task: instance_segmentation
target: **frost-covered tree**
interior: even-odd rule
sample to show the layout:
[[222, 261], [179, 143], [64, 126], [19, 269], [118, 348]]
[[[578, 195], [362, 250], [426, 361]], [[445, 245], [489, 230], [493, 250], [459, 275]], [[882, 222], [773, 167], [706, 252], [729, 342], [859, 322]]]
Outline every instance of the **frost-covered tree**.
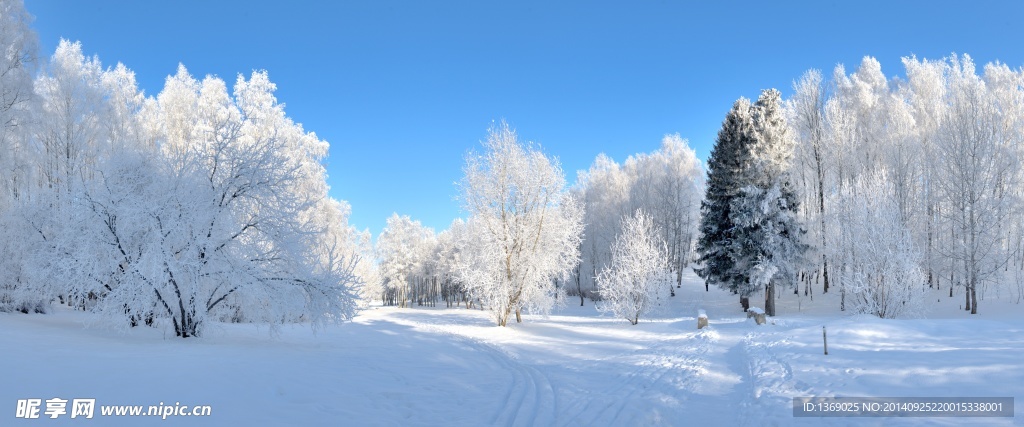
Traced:
[[54, 257], [64, 256], [54, 246], [59, 238], [75, 233], [70, 218], [74, 191], [86, 180], [93, 179], [100, 157], [111, 153], [109, 139], [102, 129], [109, 121], [111, 107], [117, 102], [110, 92], [116, 87], [104, 83], [105, 72], [97, 58], [86, 58], [82, 53], [80, 44], [62, 40], [43, 71], [29, 87], [34, 89], [31, 107], [20, 106], [21, 116], [12, 116], [17, 132], [13, 136], [9, 160], [11, 199], [5, 200], [16, 204], [17, 211], [8, 218], [35, 232], [29, 235], [22, 235], [21, 250], [12, 250], [7, 261], [12, 272], [18, 271], [6, 286], [21, 286], [21, 294], [36, 294], [42, 299], [55, 297], [61, 302], [68, 302], [66, 292], [41, 276]]
[[182, 65], [156, 98], [146, 98], [136, 85], [134, 73], [122, 65], [104, 69], [98, 58], [85, 56], [80, 43], [63, 40], [34, 80], [35, 38], [27, 26], [31, 19], [20, 0], [0, 1], [0, 198], [0, 310], [42, 311], [52, 301], [95, 312], [121, 325], [165, 324], [181, 337], [198, 336], [210, 321], [278, 323], [300, 321], [317, 325], [353, 315], [355, 293], [366, 278], [374, 276], [368, 234], [348, 226], [348, 204], [328, 198], [323, 160], [328, 144], [289, 119], [272, 93], [277, 89], [264, 72], [254, 72], [249, 80], [240, 76], [231, 93], [220, 78], [194, 79]]
[[775, 315], [775, 285], [796, 287], [798, 271], [803, 265], [807, 245], [802, 241], [803, 229], [797, 213], [798, 199], [790, 180], [790, 169], [793, 155], [794, 143], [782, 113], [781, 94], [776, 90], [770, 89], [762, 92], [752, 109], [755, 132], [755, 140], [751, 147], [753, 160], [749, 170], [750, 184], [742, 188], [739, 196], [733, 200], [730, 209], [730, 216], [735, 229], [731, 243], [736, 270], [746, 272], [748, 285], [765, 289], [765, 313], [771, 316]]
[[707, 281], [739, 294], [745, 311], [748, 307], [748, 296], [762, 288], [766, 293], [765, 311], [774, 316], [775, 284], [795, 286], [807, 245], [801, 241], [803, 232], [797, 213], [798, 199], [790, 180], [790, 169], [795, 145], [783, 115], [780, 92], [772, 89], [763, 91], [754, 106], [742, 98], [736, 102], [724, 121], [710, 157], [707, 190], [701, 210], [701, 238], [697, 244], [703, 266], [695, 270]]
[[[611, 256], [611, 245], [621, 229], [621, 220], [639, 208], [651, 217], [667, 246], [665, 263], [676, 276], [676, 287], [680, 285], [682, 272], [693, 258], [692, 249], [698, 233], [699, 208], [704, 186], [703, 168], [695, 153], [678, 134], [664, 136], [660, 149], [651, 152], [631, 155], [622, 166], [604, 154], [599, 154], [588, 171], [581, 172], [573, 189], [585, 206], [585, 229], [582, 250], [582, 263], [573, 275], [570, 292], [581, 297], [582, 305], [584, 294], [596, 288], [595, 280], [598, 273], [609, 265]], [[590, 294], [596, 299], [600, 294]]]
[[598, 273], [610, 264], [612, 243], [620, 228], [621, 217], [627, 215], [630, 195], [631, 180], [619, 164], [604, 154], [599, 154], [588, 170], [579, 173], [576, 186], [573, 187], [575, 197], [584, 204], [584, 231], [581, 246], [581, 262], [577, 265], [568, 293], [580, 297], [580, 305], [584, 305], [584, 298], [598, 299], [596, 280]]
[[480, 256], [473, 252], [481, 248], [477, 235], [470, 222], [461, 218], [455, 218], [445, 232], [440, 242], [442, 246], [442, 263], [446, 272], [451, 278], [450, 301], [456, 303], [464, 303], [467, 309], [475, 307], [482, 308], [482, 301], [472, 292], [466, 281], [469, 277], [478, 277], [485, 281], [492, 280], [490, 274], [495, 272], [489, 268], [489, 257]]
[[45, 270], [39, 268], [55, 258], [51, 243], [39, 227], [51, 214], [49, 208], [21, 198], [7, 210], [0, 212], [0, 254], [4, 254], [0, 259], [0, 312], [20, 311], [25, 312], [46, 312], [54, 293], [48, 286], [49, 282], [45, 276]]
[[514, 130], [504, 122], [490, 129], [483, 154], [470, 153], [466, 158], [465, 175], [461, 184], [463, 204], [470, 217], [467, 223], [471, 246], [462, 252], [459, 264], [460, 277], [470, 292], [492, 312], [498, 325], [505, 326], [512, 313], [520, 323], [522, 310], [547, 313], [556, 302], [554, 280], [567, 275], [578, 264], [582, 227], [582, 208], [567, 190], [564, 176], [557, 160], [550, 159], [532, 144], [521, 144]]
[[426, 279], [424, 270], [432, 255], [436, 242], [433, 230], [424, 226], [408, 217], [394, 214], [387, 220], [386, 226], [378, 237], [377, 252], [384, 293], [382, 297], [386, 305], [396, 305], [400, 307], [408, 307], [419, 282]]
[[903, 88], [903, 93], [912, 116], [916, 135], [916, 142], [921, 153], [919, 168], [920, 183], [918, 195], [921, 205], [919, 210], [923, 225], [915, 239], [924, 252], [923, 257], [923, 267], [927, 273], [929, 286], [938, 287], [939, 277], [948, 267], [936, 249], [945, 233], [939, 232], [940, 221], [939, 215], [940, 203], [936, 184], [938, 179], [936, 142], [938, 135], [938, 128], [944, 114], [946, 86], [947, 66], [946, 61], [937, 61], [919, 60], [912, 56], [903, 58], [907, 81]]
[[32, 18], [27, 12], [21, 0], [0, 1], [0, 256], [0, 312], [15, 310], [30, 311], [43, 311], [45, 299], [28, 288], [26, 274], [31, 272], [23, 268], [28, 254], [33, 254], [33, 246], [40, 242], [39, 235], [30, 227], [26, 217], [27, 192], [32, 186], [36, 171], [33, 167], [34, 150], [31, 136], [36, 100], [33, 85], [33, 75], [36, 71], [37, 37], [30, 27]]
[[750, 103], [747, 99], [741, 98], [736, 101], [723, 122], [708, 162], [708, 175], [705, 196], [701, 206], [700, 228], [701, 234], [697, 244], [697, 253], [701, 266], [694, 271], [707, 282], [739, 294], [744, 310], [748, 307], [748, 298], [756, 290], [756, 286], [750, 284], [746, 273], [735, 268], [735, 257], [731, 243], [735, 238], [736, 230], [731, 213], [733, 200], [739, 196], [742, 189], [751, 183], [750, 170], [753, 160], [751, 150], [756, 138]]
[[32, 119], [34, 93], [33, 88], [33, 75], [36, 70], [37, 36], [29, 27], [32, 17], [27, 13], [21, 0], [6, 0], [0, 3], [0, 212], [4, 211], [26, 188], [32, 171], [28, 164], [31, 157], [29, 136]]
[[139, 146], [151, 149], [155, 147], [155, 137], [157, 132], [146, 129], [147, 109], [155, 109], [155, 100], [147, 99], [138, 87], [134, 72], [119, 62], [114, 68], [105, 70], [101, 76], [101, 84], [104, 90], [106, 102], [106, 117], [102, 124], [105, 131], [110, 151], [114, 154], [127, 147]]
[[374, 258], [373, 244], [369, 230], [358, 230], [349, 223], [351, 208], [348, 202], [327, 197], [320, 200], [311, 212], [313, 226], [321, 231], [316, 234], [306, 256], [307, 260], [323, 270], [330, 270], [335, 277], [349, 276], [348, 292], [343, 296], [364, 295], [367, 287], [374, 287], [380, 280], [378, 268]]
[[[831, 90], [814, 98], [815, 85], [798, 84], [796, 96], [787, 104], [801, 155], [792, 176], [799, 179], [796, 187], [802, 201], [826, 202], [824, 209], [818, 208], [820, 237], [808, 240], [823, 248], [822, 254], [840, 253], [827, 248], [833, 237], [843, 234], [842, 224], [829, 222], [828, 201], [840, 199], [828, 195], [856, 185], [859, 179], [881, 169], [892, 188], [901, 221], [909, 231], [914, 246], [922, 251], [920, 262], [931, 288], [948, 285], [951, 297], [955, 289], [964, 289], [965, 309], [972, 310], [986, 287], [994, 287], [997, 295], [1016, 274], [1008, 267], [1024, 265], [1024, 227], [1020, 226], [1021, 139], [1024, 114], [1024, 73], [999, 63], [988, 64], [980, 76], [969, 57], [953, 56], [937, 60], [902, 58], [907, 78], [886, 79], [877, 60], [867, 56], [853, 74], [847, 74], [844, 66], [837, 66], [830, 82], [819, 84]], [[841, 307], [845, 307], [846, 284], [832, 273], [858, 267], [827, 261], [832, 286], [839, 286]], [[829, 149], [824, 151], [821, 179], [813, 185], [819, 164], [812, 159], [819, 126]], [[810, 224], [815, 223], [813, 209], [802, 210]], [[815, 198], [813, 191], [824, 192]]]
[[623, 218], [621, 231], [611, 246], [611, 264], [597, 275], [598, 292], [601, 296], [601, 302], [597, 305], [599, 310], [627, 320], [634, 325], [638, 323], [641, 316], [649, 314], [667, 302], [670, 297], [671, 283], [670, 274], [667, 264], [667, 249], [650, 215], [645, 214], [642, 210], [637, 210], [633, 215]]
[[[823, 290], [827, 293], [829, 286], [829, 273], [827, 253], [825, 202], [826, 175], [832, 158], [826, 145], [825, 97], [822, 74], [817, 70], [810, 70], [794, 83], [794, 96], [785, 104], [789, 122], [797, 144], [795, 154], [802, 185], [798, 191], [804, 194], [803, 203], [806, 220], [804, 223], [812, 226], [813, 241], [821, 244], [820, 251], [822, 264], [819, 271], [823, 282]], [[805, 295], [810, 290], [808, 285], [805, 289]]]
[[747, 283], [751, 292], [756, 289], [765, 289], [765, 314], [775, 316], [775, 289], [776, 285], [795, 286], [806, 245], [800, 241], [801, 230], [792, 201], [795, 196], [780, 183], [774, 183], [768, 188], [753, 185], [744, 187], [738, 197], [734, 198], [730, 210], [735, 236], [730, 242], [731, 251], [734, 255], [734, 268], [747, 274]]
[[92, 179], [99, 156], [108, 151], [108, 141], [103, 125], [108, 122], [109, 105], [106, 101], [107, 92], [103, 83], [104, 72], [98, 57], [88, 58], [83, 54], [81, 44], [62, 39], [46, 68], [46, 73], [39, 77], [34, 85], [41, 100], [41, 108], [36, 134], [43, 151], [40, 170], [46, 187], [60, 198], [69, 192], [76, 179]]
[[695, 153], [679, 135], [666, 135], [659, 150], [649, 154], [640, 154], [632, 156], [627, 160], [623, 169], [631, 179], [630, 209], [642, 209], [650, 215], [667, 245], [666, 264], [676, 276], [676, 285], [680, 287], [683, 269], [689, 265], [692, 245], [697, 233], [700, 200], [703, 187], [703, 172], [700, 162]]
[[431, 256], [431, 261], [434, 265], [433, 269], [437, 280], [441, 299], [445, 302], [447, 307], [452, 307], [464, 302], [469, 307], [468, 293], [465, 286], [460, 280], [457, 262], [460, 258], [462, 250], [469, 245], [465, 244], [466, 230], [465, 224], [462, 219], [458, 218], [451, 223], [450, 228], [437, 235], [437, 243]]
[[922, 269], [920, 252], [914, 245], [910, 229], [903, 222], [894, 186], [882, 170], [856, 178], [853, 185], [844, 186], [831, 202], [835, 209], [833, 220], [844, 225], [830, 236], [829, 250], [833, 259], [840, 260], [843, 267], [837, 271], [844, 284], [846, 307], [855, 313], [866, 313], [885, 318], [913, 317], [920, 315], [923, 305], [926, 278]]
[[938, 249], [957, 262], [966, 290], [967, 306], [973, 315], [977, 313], [977, 288], [994, 277], [1007, 261], [1007, 253], [1002, 246], [1003, 234], [1001, 230], [1007, 220], [1020, 218], [1018, 208], [1012, 204], [1006, 190], [1016, 187], [1019, 166], [1020, 129], [1005, 125], [1002, 115], [1012, 110], [1000, 105], [990, 91], [990, 86], [975, 74], [973, 62], [966, 55], [962, 60], [953, 59], [950, 78], [947, 109], [941, 125], [936, 147], [939, 158], [938, 190], [949, 208], [939, 213], [951, 226], [955, 236], [951, 246]]
[[69, 298], [100, 314], [134, 324], [167, 318], [179, 337], [199, 336], [210, 318], [274, 324], [305, 320], [315, 325], [352, 316], [354, 306], [355, 260], [353, 252], [344, 248], [330, 221], [343, 216], [327, 200], [324, 171], [318, 160], [326, 154], [326, 144], [291, 121], [273, 96], [274, 86], [263, 72], [255, 72], [249, 80], [239, 77], [231, 96], [222, 80], [210, 76], [198, 83], [183, 68], [167, 82], [179, 102], [162, 103], [171, 97], [157, 96], [159, 114], [153, 115], [163, 133], [158, 136], [159, 156], [143, 147], [109, 159], [97, 169], [95, 179], [83, 181], [81, 191], [74, 199], [72, 222], [56, 250], [68, 256], [68, 262], [53, 267], [53, 280], [69, 282]]

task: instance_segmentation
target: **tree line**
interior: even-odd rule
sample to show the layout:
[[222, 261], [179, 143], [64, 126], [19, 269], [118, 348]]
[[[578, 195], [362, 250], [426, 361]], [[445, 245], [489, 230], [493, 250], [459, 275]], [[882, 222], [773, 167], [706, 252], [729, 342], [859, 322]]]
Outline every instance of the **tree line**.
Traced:
[[1024, 71], [997, 62], [986, 64], [980, 74], [970, 56], [952, 56], [938, 60], [903, 57], [904, 77], [886, 78], [877, 59], [866, 57], [854, 73], [847, 74], [844, 66], [837, 66], [828, 81], [816, 70], [807, 71], [794, 85], [794, 95], [787, 102], [787, 119], [797, 141], [791, 176], [802, 206], [798, 212], [807, 229], [815, 266], [813, 276], [822, 283], [822, 291], [840, 291], [843, 307], [887, 316], [895, 308], [920, 303], [921, 285], [930, 289], [948, 288], [948, 297], [963, 291], [964, 309], [977, 314], [979, 297], [988, 290], [989, 295], [1022, 297], [1022, 267], [1021, 166], [1024, 132]]
[[677, 135], [666, 136], [659, 151], [630, 157], [622, 166], [601, 154], [589, 171], [581, 172], [575, 185], [569, 187], [557, 159], [548, 156], [535, 144], [521, 141], [513, 127], [502, 121], [491, 128], [483, 144], [484, 152], [467, 154], [464, 178], [460, 184], [461, 200], [469, 218], [454, 220], [448, 229], [437, 233], [406, 216], [392, 215], [377, 241], [378, 276], [367, 292], [387, 306], [434, 305], [434, 300], [445, 302], [448, 307], [461, 305], [491, 310], [497, 324], [504, 326], [513, 317], [520, 322], [522, 312], [544, 313], [573, 297], [582, 305], [589, 299], [599, 302], [599, 308], [634, 322], [666, 301], [680, 284], [682, 272], [691, 262], [703, 182], [703, 169], [693, 150]]
[[[839, 65], [828, 82], [814, 69], [797, 79], [789, 100], [773, 89], [763, 91], [755, 103], [741, 98], [727, 114], [705, 170], [683, 139], [668, 135], [658, 151], [631, 156], [622, 166], [603, 154], [568, 187], [556, 163], [531, 144], [522, 144], [507, 123], [491, 130], [484, 155], [467, 156], [466, 177], [461, 187], [469, 220], [458, 220], [437, 236], [417, 225], [407, 232], [394, 216], [378, 243], [378, 254], [404, 254], [380, 257], [384, 288], [378, 295], [410, 294], [403, 287], [428, 286], [440, 299], [496, 308], [499, 325], [524, 308], [544, 312], [557, 301], [576, 296], [581, 306], [589, 298], [603, 308], [619, 306], [624, 295], [654, 301], [681, 284], [681, 272], [692, 264], [706, 282], [737, 293], [745, 310], [752, 294], [764, 294], [766, 312], [774, 316], [779, 287], [812, 297], [817, 292], [838, 292], [840, 309], [888, 318], [920, 315], [928, 288], [963, 292], [964, 308], [974, 314], [985, 290], [996, 296], [1024, 295], [1020, 180], [1024, 99], [1024, 73], [999, 63], [987, 64], [980, 76], [968, 55], [933, 61], [904, 58], [905, 77], [885, 78], [878, 62], [869, 56], [852, 75]], [[621, 288], [609, 289], [612, 277], [623, 277], [625, 240], [645, 240], [648, 233], [650, 252], [636, 246], [631, 251], [658, 254], [633, 280], [615, 280]], [[390, 241], [394, 234], [409, 236], [398, 240], [423, 246], [402, 253]], [[621, 291], [625, 281], [645, 295]], [[561, 232], [579, 229], [574, 237]], [[638, 316], [621, 314], [632, 322]]]
[[104, 67], [99, 58], [85, 56], [79, 43], [62, 40], [50, 58], [41, 58], [22, 2], [1, 1], [0, 60], [0, 214], [0, 311], [44, 311], [54, 303], [99, 313], [126, 326], [166, 324], [180, 337], [199, 336], [210, 321], [320, 324], [353, 316], [359, 299], [402, 307], [447, 305], [487, 309], [502, 327], [525, 312], [546, 313], [559, 303], [593, 301], [599, 308], [634, 323], [676, 294], [686, 268], [693, 268], [706, 282], [737, 293], [745, 310], [753, 294], [764, 293], [766, 312], [774, 316], [779, 287], [812, 297], [816, 290], [840, 293], [840, 309], [891, 318], [919, 313], [927, 289], [963, 293], [965, 309], [975, 314], [985, 293], [1024, 295], [1021, 171], [1024, 73], [999, 63], [987, 64], [980, 75], [968, 55], [933, 61], [904, 57], [905, 77], [887, 78], [870, 56], [851, 75], [840, 65], [827, 80], [815, 69], [799, 77], [788, 100], [777, 89], [764, 90], [754, 102], [741, 97], [726, 115], [706, 167], [679, 135], [666, 135], [657, 151], [633, 155], [619, 163], [603, 154], [569, 186], [559, 162], [502, 121], [489, 129], [481, 151], [468, 154], [458, 188], [465, 215], [439, 233], [406, 216], [393, 215], [376, 241], [348, 224], [349, 204], [329, 198], [323, 164], [329, 144], [291, 120], [273, 95], [276, 88], [265, 71], [238, 77], [232, 86], [214, 75], [196, 79], [182, 64], [155, 96], [145, 96], [126, 66]]

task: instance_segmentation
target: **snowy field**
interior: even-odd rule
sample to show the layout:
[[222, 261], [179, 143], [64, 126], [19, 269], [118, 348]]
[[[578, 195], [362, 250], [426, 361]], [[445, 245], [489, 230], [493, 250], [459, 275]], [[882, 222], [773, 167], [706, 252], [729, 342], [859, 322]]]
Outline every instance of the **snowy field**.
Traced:
[[[84, 327], [88, 314], [64, 311], [49, 315], [0, 314], [0, 342], [4, 342], [0, 397], [6, 408], [1, 425], [580, 425], [1024, 425], [1020, 402], [1024, 401], [1024, 321], [1020, 305], [988, 299], [980, 301], [980, 315], [970, 316], [957, 310], [962, 298], [943, 298], [936, 292], [928, 319], [897, 321], [837, 314], [834, 296], [811, 299], [783, 293], [778, 316], [760, 327], [744, 317], [734, 296], [713, 288], [707, 294], [697, 278], [690, 275], [666, 316], [631, 326], [626, 321], [599, 316], [589, 301], [585, 307], [570, 306], [548, 317], [526, 316], [524, 324], [495, 328], [487, 312], [466, 309], [370, 307], [352, 322], [312, 333], [307, 326], [288, 326], [275, 333], [248, 325], [216, 325], [205, 338], [182, 340], [161, 329], [138, 328], [122, 334], [96, 326]], [[795, 396], [1014, 396], [1018, 405], [1015, 418], [793, 418], [791, 398]], [[91, 419], [14, 419], [15, 403], [20, 398], [96, 398], [96, 405], [211, 405], [211, 417], [162, 419], [100, 416]], [[708, 312], [711, 327], [697, 331], [695, 316], [700, 307]], [[829, 356], [822, 355], [822, 325], [828, 328]]]

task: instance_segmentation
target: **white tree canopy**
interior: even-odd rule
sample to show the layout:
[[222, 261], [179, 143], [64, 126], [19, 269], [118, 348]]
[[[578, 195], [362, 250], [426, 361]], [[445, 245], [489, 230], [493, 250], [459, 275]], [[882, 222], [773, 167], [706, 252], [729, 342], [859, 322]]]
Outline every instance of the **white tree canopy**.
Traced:
[[567, 190], [564, 176], [557, 160], [550, 159], [531, 144], [522, 144], [507, 123], [502, 123], [490, 129], [483, 154], [470, 153], [466, 158], [465, 175], [461, 184], [465, 209], [470, 215], [467, 225], [471, 239], [468, 248], [460, 253], [459, 269], [462, 280], [470, 292], [492, 311], [498, 325], [505, 326], [510, 315], [514, 312], [518, 323], [522, 309], [546, 314], [556, 302], [554, 280], [567, 275], [579, 261], [579, 247], [582, 230], [582, 208]]
[[638, 209], [634, 214], [623, 218], [621, 230], [611, 247], [612, 256], [610, 265], [600, 272], [597, 278], [598, 290], [602, 298], [597, 309], [625, 319], [636, 326], [641, 316], [651, 313], [666, 303], [670, 297], [671, 281], [666, 255], [667, 249], [651, 217]]

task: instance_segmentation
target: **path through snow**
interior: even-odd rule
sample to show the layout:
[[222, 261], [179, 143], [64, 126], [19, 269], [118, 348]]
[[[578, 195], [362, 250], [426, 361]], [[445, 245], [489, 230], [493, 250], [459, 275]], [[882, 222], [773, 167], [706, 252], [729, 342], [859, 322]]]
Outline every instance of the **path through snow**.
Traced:
[[[733, 296], [715, 289], [708, 292], [689, 275], [667, 316], [629, 325], [626, 321], [598, 316], [592, 306], [568, 307], [548, 317], [526, 316], [524, 323], [504, 328], [494, 327], [488, 314], [477, 310], [420, 308], [369, 308], [352, 322], [312, 334], [300, 325], [284, 327], [276, 337], [250, 325], [219, 325], [202, 339], [178, 340], [157, 329], [137, 328], [125, 334], [80, 326], [88, 314], [62, 311], [52, 315], [0, 315], [1, 386], [0, 425], [87, 425], [90, 420], [13, 420], [17, 399], [96, 397], [97, 404], [154, 405], [159, 402], [212, 405], [214, 415], [208, 418], [107, 418], [92, 420], [92, 425], [468, 425], [525, 426], [660, 425], [1024, 425], [1022, 417], [993, 419], [915, 418], [896, 419], [792, 418], [791, 398], [799, 396], [1010, 396], [1024, 402], [1024, 321], [1017, 305], [986, 305], [991, 315], [972, 317], [938, 306], [933, 319], [892, 321], [830, 313], [835, 301], [783, 295], [778, 316], [762, 327], [745, 318]], [[697, 309], [708, 311], [710, 328], [696, 330]], [[829, 327], [829, 356], [821, 354], [821, 325]]]

